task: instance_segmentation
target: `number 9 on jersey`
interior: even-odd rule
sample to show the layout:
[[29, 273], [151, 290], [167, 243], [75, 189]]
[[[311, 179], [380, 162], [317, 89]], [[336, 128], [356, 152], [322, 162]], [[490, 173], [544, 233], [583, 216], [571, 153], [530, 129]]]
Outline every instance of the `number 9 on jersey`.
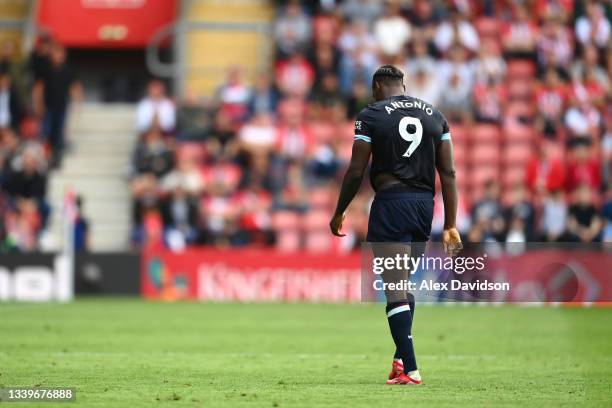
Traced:
[[[410, 157], [422, 141], [423, 128], [420, 119], [408, 116], [401, 118], [399, 125], [399, 133], [402, 139], [410, 143], [409, 147], [403, 155], [403, 157]], [[411, 133], [408, 130], [408, 128], [411, 124], [415, 127], [415, 131]]]

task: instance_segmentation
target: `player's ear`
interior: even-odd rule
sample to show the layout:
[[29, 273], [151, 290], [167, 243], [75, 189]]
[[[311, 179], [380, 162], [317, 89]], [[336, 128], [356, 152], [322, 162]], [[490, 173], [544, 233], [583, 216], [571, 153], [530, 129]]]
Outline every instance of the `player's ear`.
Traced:
[[376, 95], [382, 95], [382, 86], [380, 82], [376, 81], [375, 81], [373, 85], [373, 94]]

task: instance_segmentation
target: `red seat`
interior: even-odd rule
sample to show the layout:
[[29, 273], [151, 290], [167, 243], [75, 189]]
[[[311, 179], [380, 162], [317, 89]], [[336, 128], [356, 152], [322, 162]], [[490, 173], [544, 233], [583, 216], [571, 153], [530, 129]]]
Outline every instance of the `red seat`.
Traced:
[[517, 165], [521, 164], [524, 165], [528, 159], [532, 156], [532, 149], [530, 144], [522, 143], [511, 143], [506, 145], [503, 149], [503, 153], [504, 163], [507, 165]]
[[296, 230], [278, 230], [276, 233], [276, 248], [281, 251], [286, 252], [292, 252], [296, 251], [300, 249], [300, 233]]
[[489, 181], [493, 179], [494, 180], [499, 178], [499, 167], [495, 165], [480, 165], [472, 168], [468, 175], [467, 175], [470, 188], [473, 189], [480, 189]]
[[327, 231], [329, 228], [329, 220], [330, 216], [329, 211], [323, 210], [312, 210], [305, 215], [302, 219], [302, 225], [304, 230], [315, 231], [322, 230]]
[[507, 83], [508, 87], [508, 94], [510, 99], [515, 100], [523, 100], [527, 101], [530, 100], [533, 92], [533, 83], [532, 79], [522, 78], [516, 78], [512, 79], [509, 79]]
[[472, 165], [493, 164], [498, 164], [500, 161], [500, 150], [498, 144], [481, 144], [479, 145], [475, 145], [469, 152], [470, 158], [470, 162]]
[[504, 137], [506, 143], [522, 143], [529, 144], [535, 141], [537, 134], [536, 130], [532, 127], [523, 125], [519, 123], [513, 122], [515, 123], [509, 122], [504, 131]]
[[312, 252], [324, 252], [331, 251], [333, 247], [333, 235], [328, 231], [312, 231], [306, 234], [306, 242], [305, 246], [307, 251]]
[[462, 187], [467, 187], [468, 185], [468, 170], [466, 166], [456, 166], [455, 171], [456, 169], [456, 180], [457, 186], [461, 192]]
[[464, 126], [460, 124], [451, 124], [450, 127], [450, 131], [452, 140], [454, 145], [460, 144], [464, 144], [467, 140], [467, 135], [469, 134], [468, 130], [470, 130]]
[[514, 192], [510, 189], [512, 188], [506, 188], [501, 191], [501, 196], [500, 200], [502, 204], [502, 205], [507, 206], [513, 205], [512, 204]]
[[491, 143], [498, 143], [501, 138], [501, 133], [499, 127], [495, 125], [482, 124], [473, 126], [469, 133], [471, 142], [474, 144]]
[[340, 145], [338, 150], [338, 154], [341, 159], [348, 162], [350, 159], [352, 154], [353, 140], [354, 139], [350, 139], [347, 141], [342, 141]]
[[467, 150], [462, 143], [457, 145], [453, 144], [453, 152], [455, 164], [458, 166], [465, 164], [467, 161]]
[[309, 126], [313, 136], [318, 143], [326, 143], [332, 140], [335, 135], [334, 132], [334, 128], [330, 124], [326, 123], [316, 122]]
[[272, 213], [272, 223], [273, 227], [276, 232], [276, 248], [282, 251], [289, 252], [298, 250], [300, 246], [299, 216], [295, 213], [290, 211], [280, 211]]
[[500, 33], [499, 21], [497, 19], [489, 17], [479, 17], [475, 23], [475, 27], [480, 37], [498, 37]]
[[536, 67], [533, 61], [527, 60], [512, 60], [508, 62], [507, 74], [508, 78], [534, 78], [536, 71]]
[[535, 110], [533, 105], [531, 104], [520, 101], [516, 101], [514, 102], [510, 102], [506, 107], [504, 113], [506, 117], [515, 120], [519, 118], [524, 118], [529, 119], [533, 118], [535, 114]]
[[484, 186], [480, 186], [470, 189], [466, 195], [466, 201], [468, 201], [471, 203], [475, 203], [483, 198], [485, 190]]
[[289, 211], [277, 211], [272, 214], [272, 225], [275, 230], [297, 230], [299, 226], [299, 216], [295, 212]]
[[333, 197], [331, 191], [327, 188], [315, 188], [310, 191], [308, 197], [311, 207], [318, 209], [328, 210], [333, 204]]
[[177, 158], [179, 162], [184, 161], [188, 161], [192, 160], [196, 162], [203, 162], [206, 157], [206, 149], [204, 143], [194, 142], [182, 142], [177, 145], [176, 152]]
[[515, 164], [505, 168], [502, 172], [502, 184], [504, 188], [510, 188], [517, 184], [525, 181], [525, 166], [522, 164]]

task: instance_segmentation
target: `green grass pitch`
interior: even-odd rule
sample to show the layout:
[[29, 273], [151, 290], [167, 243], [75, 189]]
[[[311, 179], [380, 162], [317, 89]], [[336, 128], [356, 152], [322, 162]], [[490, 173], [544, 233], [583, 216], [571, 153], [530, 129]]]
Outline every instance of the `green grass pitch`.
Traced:
[[231, 304], [161, 303], [119, 299], [82, 299], [70, 304], [0, 304], [0, 386], [72, 386], [77, 388], [77, 403], [20, 403], [14, 407], [84, 406], [89, 407], [317, 407], [502, 407], [612, 407], [612, 309], [418, 306], [413, 332], [419, 365], [426, 384], [420, 387], [385, 386], [393, 349], [382, 305]]

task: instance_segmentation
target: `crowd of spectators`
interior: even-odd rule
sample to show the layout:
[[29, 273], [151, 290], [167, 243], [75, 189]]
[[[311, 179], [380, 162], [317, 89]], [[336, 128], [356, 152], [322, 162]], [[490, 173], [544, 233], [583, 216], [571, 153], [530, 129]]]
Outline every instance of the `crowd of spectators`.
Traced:
[[[404, 70], [407, 93], [425, 100], [442, 110], [451, 122], [460, 192], [459, 227], [468, 241], [612, 241], [612, 51], [610, 2], [587, 0], [397, 0], [289, 1], [279, 2], [270, 41], [276, 46], [273, 69], [251, 76], [238, 67], [231, 68], [212, 100], [188, 91], [180, 100], [170, 96], [163, 81], [153, 80], [138, 107], [135, 129], [141, 137], [134, 151], [131, 171], [133, 242], [136, 247], [158, 242], [176, 249], [189, 245], [239, 246], [246, 245], [275, 246], [282, 249], [349, 250], [364, 238], [372, 190], [363, 188], [348, 212], [345, 240], [332, 239], [327, 226], [345, 164], [350, 157], [354, 116], [370, 102], [370, 77], [379, 65], [392, 63]], [[49, 169], [61, 166], [68, 102], [80, 92], [64, 48], [46, 36], [38, 38], [30, 55], [22, 59], [13, 42], [0, 43], [0, 251], [37, 250], [51, 210], [45, 196]], [[442, 231], [442, 202], [438, 194], [432, 235], [436, 238]]]
[[[349, 211], [345, 228], [349, 239], [332, 240], [327, 226], [344, 166], [350, 156], [354, 116], [369, 102], [371, 76], [379, 65], [392, 63], [404, 70], [407, 93], [439, 107], [451, 122], [460, 192], [459, 226], [468, 241], [583, 241], [612, 240], [612, 189], [612, 123], [612, 62], [609, 2], [574, 0], [439, 0], [384, 1], [360, 0], [305, 2], [279, 2], [273, 32], [276, 55], [272, 70], [248, 79], [239, 67], [232, 68], [213, 99], [204, 100], [189, 92], [174, 104], [161, 81], [153, 81], [138, 108], [137, 127], [141, 137], [134, 153], [132, 174], [134, 245], [162, 243], [176, 249], [189, 245], [273, 245], [282, 249], [350, 249], [364, 237], [372, 191], [364, 188]], [[442, 204], [438, 194], [432, 236], [442, 233]]]
[[64, 127], [69, 101], [76, 86], [75, 78], [67, 62], [65, 48], [45, 35], [38, 39], [30, 56], [22, 59], [14, 42], [6, 41], [0, 44], [0, 253], [14, 251], [34, 251], [40, 249], [41, 236], [47, 224], [51, 209], [46, 197], [48, 169], [60, 166], [64, 143]]

